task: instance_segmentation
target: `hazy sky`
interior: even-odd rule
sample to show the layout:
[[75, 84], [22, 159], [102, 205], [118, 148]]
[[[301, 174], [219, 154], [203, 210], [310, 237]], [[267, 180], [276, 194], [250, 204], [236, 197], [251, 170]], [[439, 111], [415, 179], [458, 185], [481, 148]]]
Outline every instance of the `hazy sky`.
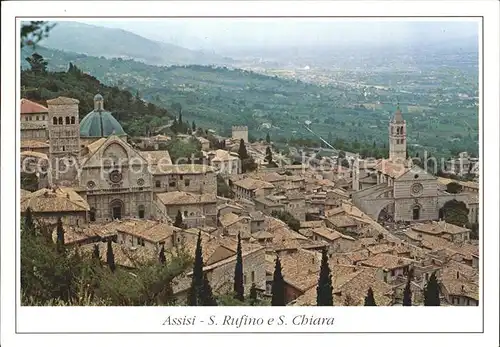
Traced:
[[478, 36], [478, 22], [461, 20], [462, 21], [421, 21], [400, 19], [388, 21], [377, 19], [295, 18], [207, 18], [201, 19], [167, 18], [165, 19], [88, 20], [80, 22], [97, 25], [124, 29], [149, 38], [177, 44], [192, 49], [224, 49], [230, 47], [256, 47], [264, 45], [285, 46], [305, 45], [345, 44], [357, 44], [382, 43], [387, 44], [426, 40], [432, 41], [457, 40]]

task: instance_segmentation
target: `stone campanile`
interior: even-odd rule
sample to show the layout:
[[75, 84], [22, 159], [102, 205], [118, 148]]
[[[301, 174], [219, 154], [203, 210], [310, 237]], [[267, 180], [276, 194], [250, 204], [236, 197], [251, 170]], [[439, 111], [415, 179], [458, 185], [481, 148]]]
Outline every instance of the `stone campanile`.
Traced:
[[55, 99], [47, 100], [48, 110], [49, 156], [51, 167], [51, 183], [64, 185], [65, 181], [74, 181], [76, 177], [80, 154], [79, 110], [79, 101], [75, 99], [64, 97], [59, 97]]
[[395, 113], [389, 125], [389, 160], [402, 163], [406, 161], [407, 154], [406, 145], [406, 123], [402, 116], [399, 104]]

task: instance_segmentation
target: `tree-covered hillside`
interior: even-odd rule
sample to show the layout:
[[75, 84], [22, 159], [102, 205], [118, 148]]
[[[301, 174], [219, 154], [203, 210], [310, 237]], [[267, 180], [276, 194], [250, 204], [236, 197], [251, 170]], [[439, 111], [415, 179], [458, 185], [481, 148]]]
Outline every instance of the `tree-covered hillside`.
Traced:
[[113, 115], [122, 125], [129, 135], [143, 135], [156, 127], [164, 125], [174, 118], [169, 111], [152, 103], [144, 102], [139, 95], [133, 94], [129, 91], [103, 84], [93, 76], [84, 73], [71, 63], [66, 72], [54, 72], [40, 71], [26, 70], [21, 72], [22, 97], [35, 101], [46, 106], [46, 100], [62, 96], [71, 97], [80, 100], [79, 109], [80, 120], [93, 109], [93, 98], [95, 94], [100, 93], [105, 97], [104, 104], [105, 109], [111, 111]]
[[[283, 79], [238, 69], [196, 65], [163, 67], [147, 65], [133, 60], [107, 59], [37, 47], [37, 51], [48, 60], [48, 70], [65, 71], [71, 62], [87, 73], [97, 78], [107, 85], [137, 90], [143, 99], [173, 110], [181, 105], [186, 119], [195, 120], [198, 126], [217, 130], [228, 135], [232, 125], [248, 125], [251, 137], [264, 138], [269, 132], [274, 142], [289, 142], [290, 137], [319, 140], [303, 127], [304, 121], [312, 121], [310, 128], [325, 139], [340, 140], [345, 143], [358, 143], [381, 148], [387, 143], [387, 124], [395, 108], [395, 97], [390, 90], [379, 92], [376, 101], [369, 102], [366, 95], [356, 88], [347, 88], [340, 85], [321, 86], [290, 79]], [[407, 125], [409, 149], [429, 152], [446, 158], [464, 150], [476, 155], [478, 151], [478, 109], [474, 101], [470, 99], [436, 102], [436, 98], [446, 100], [447, 96], [438, 97], [447, 93], [449, 89], [439, 85], [427, 87], [428, 93], [410, 94], [399, 93], [398, 97]], [[125, 112], [124, 103], [106, 107], [112, 111], [119, 110]], [[27, 57], [34, 52], [24, 48], [22, 57]], [[350, 146], [345, 146], [344, 151], [360, 150]], [[128, 120], [123, 126], [131, 126]], [[27, 69], [27, 64], [23, 61], [23, 67]], [[25, 82], [31, 85], [39, 82]]]

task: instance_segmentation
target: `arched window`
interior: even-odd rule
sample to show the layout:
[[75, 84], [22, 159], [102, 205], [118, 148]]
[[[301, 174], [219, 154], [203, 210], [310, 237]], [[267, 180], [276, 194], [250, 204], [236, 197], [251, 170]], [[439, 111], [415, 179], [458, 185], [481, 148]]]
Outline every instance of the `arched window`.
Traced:
[[145, 207], [142, 205], [141, 204], [138, 208], [138, 214], [140, 219], [144, 219], [145, 217]]
[[73, 115], [71, 118], [71, 124], [75, 124], [75, 118]]
[[63, 124], [63, 119], [64, 118], [60, 117], [58, 119], [58, 124], [61, 125]]
[[66, 121], [65, 124], [70, 124], [70, 117], [68, 116], [66, 116], [65, 121]]
[[91, 208], [89, 213], [90, 221], [92, 222], [96, 221], [96, 212], [95, 208]]
[[398, 126], [396, 129], [396, 134], [399, 134], [400, 132], [400, 130]]
[[58, 123], [57, 117], [53, 117], [53, 125], [57, 125]]

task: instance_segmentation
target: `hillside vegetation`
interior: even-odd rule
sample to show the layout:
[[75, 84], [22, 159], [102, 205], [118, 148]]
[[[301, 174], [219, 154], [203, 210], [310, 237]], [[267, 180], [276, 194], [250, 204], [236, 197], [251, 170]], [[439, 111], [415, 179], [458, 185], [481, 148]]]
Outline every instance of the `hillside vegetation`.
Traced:
[[[98, 58], [81, 54], [58, 51], [38, 47], [36, 51], [47, 59], [49, 70], [65, 71], [71, 62], [87, 73], [96, 77], [115, 91], [125, 88], [138, 91], [141, 97], [160, 106], [172, 109], [181, 105], [186, 119], [193, 119], [202, 128], [212, 128], [228, 136], [231, 125], [249, 125], [251, 138], [264, 138], [269, 131], [274, 142], [288, 143], [291, 138], [314, 139], [315, 145], [320, 142], [302, 126], [306, 120], [312, 121], [311, 129], [326, 139], [344, 143], [344, 150], [355, 151], [366, 146], [380, 148], [387, 143], [387, 124], [396, 107], [389, 92], [379, 97], [378, 103], [373, 107], [369, 105], [357, 90], [333, 86], [320, 86], [295, 80], [263, 75], [249, 71], [220, 67], [195, 65], [162, 67], [149, 65], [132, 60]], [[432, 99], [424, 95], [409, 95], [405, 101], [403, 93], [399, 100], [407, 124], [409, 148], [416, 151], [426, 150], [440, 156], [456, 155], [460, 151], [478, 152], [478, 111], [473, 101], [461, 101], [454, 106], [447, 103], [429, 105]], [[22, 83], [33, 87], [39, 85], [55, 93], [64, 90], [71, 92], [79, 87], [67, 85], [63, 88], [43, 86], [49, 81], [31, 80]], [[108, 104], [107, 110], [127, 112], [124, 104]], [[126, 115], [124, 124], [127, 128], [133, 123]], [[26, 57], [33, 52], [25, 49], [22, 54]], [[422, 107], [406, 106], [416, 101]], [[97, 87], [93, 87], [87, 93], [93, 94]], [[358, 143], [358, 147], [350, 145]], [[23, 67], [27, 68], [25, 61]]]

